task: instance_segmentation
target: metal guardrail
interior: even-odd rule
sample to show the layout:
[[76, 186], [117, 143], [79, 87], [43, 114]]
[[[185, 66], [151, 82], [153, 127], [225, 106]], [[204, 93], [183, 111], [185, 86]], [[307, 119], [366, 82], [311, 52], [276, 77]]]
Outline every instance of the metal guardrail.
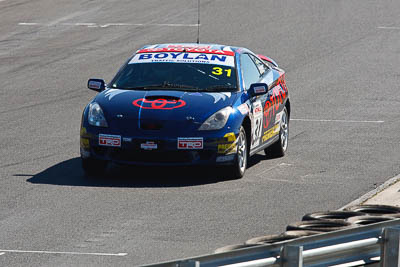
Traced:
[[363, 266], [400, 267], [400, 219], [394, 220], [327, 233], [310, 236], [272, 244], [240, 249], [232, 251], [155, 264], [145, 266], [149, 267], [206, 267], [210, 266], [241, 267], [272, 266], [276, 267], [331, 266]]

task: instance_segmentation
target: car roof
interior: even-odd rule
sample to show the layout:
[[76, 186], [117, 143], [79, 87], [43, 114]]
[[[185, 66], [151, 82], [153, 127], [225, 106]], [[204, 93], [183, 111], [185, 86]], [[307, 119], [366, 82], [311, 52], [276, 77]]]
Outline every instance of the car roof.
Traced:
[[241, 49], [242, 48], [238, 47], [216, 44], [206, 44], [200, 43], [202, 44], [192, 43], [167, 43], [163, 44], [159, 44], [147, 45], [138, 50], [136, 53], [145, 52], [167, 51], [169, 50], [173, 51], [186, 49], [185, 50], [188, 52], [200, 52], [204, 50], [206, 50], [210, 52], [208, 53], [212, 53], [212, 51], [219, 51], [234, 52], [231, 54], [235, 54], [238, 53]]

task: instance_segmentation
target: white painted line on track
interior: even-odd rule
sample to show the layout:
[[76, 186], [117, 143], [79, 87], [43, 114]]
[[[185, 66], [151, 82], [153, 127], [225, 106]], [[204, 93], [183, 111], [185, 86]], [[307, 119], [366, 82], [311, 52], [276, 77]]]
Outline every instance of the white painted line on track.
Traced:
[[366, 121], [348, 120], [337, 120], [319, 119], [302, 119], [297, 118], [293, 119], [289, 119], [292, 121], [300, 121], [317, 122], [331, 122], [348, 123], [384, 123], [384, 121]]
[[382, 27], [378, 27], [378, 29], [382, 29], [395, 30], [400, 30], [400, 27], [386, 26], [380, 26]]
[[[5, 254], [5, 252], [0, 252], [0, 256]], [[0, 1], [1, 3], [1, 0]]]
[[0, 249], [0, 252], [6, 253], [4, 252], [13, 253], [28, 253], [47, 254], [59, 254], [78, 255], [83, 255], [102, 256], [125, 256], [128, 254], [126, 253], [94, 253], [76, 252], [72, 252], [52, 251], [39, 251], [19, 250], [8, 250]]
[[103, 24], [91, 23], [69, 23], [51, 24], [53, 25], [42, 23], [21, 22], [17, 25], [24, 26], [54, 26], [58, 25], [67, 26], [78, 26], [95, 27], [106, 28], [112, 26], [132, 26], [136, 27], [143, 26], [149, 26], [170, 27], [197, 27], [201, 25], [197, 24], [170, 24], [166, 23], [162, 24], [152, 23], [154, 24], [136, 23], [107, 23]]
[[30, 23], [20, 22], [22, 23], [18, 23], [18, 25], [27, 26], [39, 25], [39, 23]]

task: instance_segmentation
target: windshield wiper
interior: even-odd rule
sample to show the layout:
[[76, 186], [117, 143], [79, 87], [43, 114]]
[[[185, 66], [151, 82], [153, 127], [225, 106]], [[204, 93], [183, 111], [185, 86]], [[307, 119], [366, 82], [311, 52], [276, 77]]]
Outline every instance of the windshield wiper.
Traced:
[[164, 83], [158, 84], [148, 85], [144, 86], [130, 87], [121, 88], [121, 89], [130, 90], [146, 90], [168, 88], [190, 89], [198, 90], [199, 88], [194, 86], [182, 84], [177, 84], [171, 83], [167, 81], [162, 82]]
[[223, 91], [227, 90], [228, 91], [232, 91], [237, 90], [237, 87], [233, 86], [225, 85], [215, 85], [213, 86], [209, 86], [211, 87], [204, 88], [204, 91], [212, 92], [217, 91]]

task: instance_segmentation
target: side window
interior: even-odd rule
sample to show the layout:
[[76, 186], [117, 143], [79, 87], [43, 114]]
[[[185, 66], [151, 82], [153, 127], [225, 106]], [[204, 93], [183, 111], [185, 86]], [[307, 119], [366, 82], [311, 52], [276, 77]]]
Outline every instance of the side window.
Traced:
[[260, 73], [257, 67], [253, 61], [250, 57], [249, 54], [242, 54], [241, 57], [241, 65], [243, 77], [245, 85], [245, 90], [249, 89], [250, 85], [259, 81], [260, 77]]
[[251, 57], [254, 61], [258, 69], [262, 76], [268, 69], [269, 69], [262, 61], [252, 55], [250, 55]]

